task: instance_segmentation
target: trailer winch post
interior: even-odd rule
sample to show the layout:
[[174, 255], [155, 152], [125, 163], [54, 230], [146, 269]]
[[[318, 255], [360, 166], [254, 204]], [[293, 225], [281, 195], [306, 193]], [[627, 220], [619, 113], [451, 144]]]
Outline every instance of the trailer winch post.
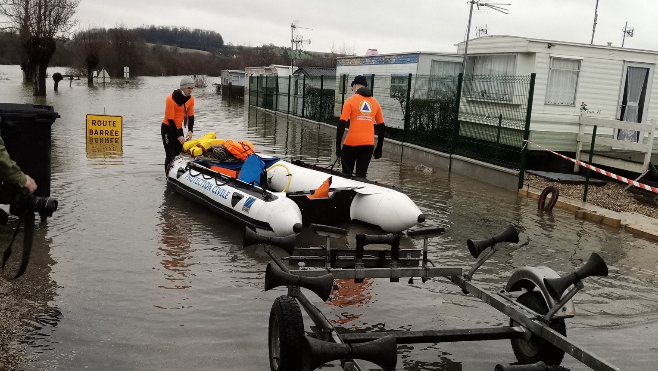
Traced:
[[495, 245], [490, 248], [490, 249], [484, 256], [480, 258], [468, 272], [464, 274], [464, 276], [467, 280], [471, 280], [474, 274], [481, 265], [492, 256], [494, 255], [497, 250]]
[[584, 284], [580, 280], [573, 288], [569, 290], [565, 296], [554, 306], [550, 310], [545, 316], [544, 321], [549, 324], [551, 320], [558, 310], [564, 306], [570, 300], [575, 296], [577, 292], [584, 288]]

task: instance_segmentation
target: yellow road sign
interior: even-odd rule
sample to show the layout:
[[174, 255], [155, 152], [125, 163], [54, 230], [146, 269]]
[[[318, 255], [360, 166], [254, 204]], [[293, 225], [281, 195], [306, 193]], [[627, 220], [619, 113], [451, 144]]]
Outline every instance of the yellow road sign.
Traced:
[[86, 134], [87, 138], [122, 138], [122, 116], [94, 115], [87, 114], [86, 119]]

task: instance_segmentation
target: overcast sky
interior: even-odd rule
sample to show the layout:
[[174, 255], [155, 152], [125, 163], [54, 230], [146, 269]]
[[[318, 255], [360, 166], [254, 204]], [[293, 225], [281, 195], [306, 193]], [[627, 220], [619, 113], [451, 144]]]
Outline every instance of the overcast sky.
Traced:
[[[420, 51], [455, 52], [457, 43], [465, 39], [469, 10], [468, 0], [277, 0], [111, 0], [81, 0], [77, 15], [80, 28], [125, 26], [130, 28], [145, 25], [174, 26], [212, 30], [220, 33], [227, 44], [258, 46], [271, 43], [280, 46], [290, 46], [291, 22], [296, 21], [298, 26], [312, 29], [299, 29], [299, 33], [312, 42], [304, 49], [325, 52], [346, 50], [363, 56], [368, 48], [378, 49], [380, 53]], [[511, 3], [508, 15], [484, 8], [474, 11], [470, 39], [475, 37], [476, 29], [486, 27], [489, 35], [511, 35], [590, 44], [596, 0], [492, 0], [491, 3]], [[658, 6], [654, 0], [600, 0], [594, 43], [604, 45], [608, 42], [621, 46], [625, 21], [635, 30], [634, 36], [626, 39], [625, 48], [658, 50]]]

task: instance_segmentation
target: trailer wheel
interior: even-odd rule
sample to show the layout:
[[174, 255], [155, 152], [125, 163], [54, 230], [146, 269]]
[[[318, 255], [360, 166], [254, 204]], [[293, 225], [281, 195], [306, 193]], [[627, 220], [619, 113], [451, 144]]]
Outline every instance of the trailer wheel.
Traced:
[[[518, 361], [523, 364], [533, 364], [537, 362], [542, 361], [548, 365], [558, 365], [562, 362], [565, 352], [532, 333], [530, 340], [526, 341], [520, 338], [515, 339], [511, 339], [512, 348]], [[522, 294], [516, 301], [541, 315], [548, 313], [548, 308], [544, 298], [540, 292], [536, 291], [532, 291]], [[564, 336], [566, 336], [566, 325], [564, 319], [551, 320], [550, 327]], [[516, 322], [510, 319], [510, 326], [519, 326]]]
[[295, 298], [286, 296], [280, 296], [273, 303], [269, 319], [268, 342], [270, 366], [271, 371], [302, 371], [301, 349], [301, 345], [304, 334], [304, 325], [301, 310]]

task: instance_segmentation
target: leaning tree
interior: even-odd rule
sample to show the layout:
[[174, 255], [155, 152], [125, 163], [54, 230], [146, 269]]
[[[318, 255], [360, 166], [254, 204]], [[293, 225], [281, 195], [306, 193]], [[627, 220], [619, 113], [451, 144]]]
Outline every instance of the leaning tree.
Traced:
[[4, 21], [8, 28], [18, 32], [23, 48], [23, 61], [22, 66], [25, 82], [34, 82], [34, 96], [46, 96], [46, 71], [49, 63], [56, 49], [55, 37], [69, 32], [75, 23], [73, 17], [80, 0], [0, 0], [0, 16], [4, 16]]
[[85, 63], [87, 74], [88, 85], [93, 85], [93, 72], [99, 64], [101, 52], [107, 48], [107, 43], [106, 30], [103, 28], [98, 28], [96, 29], [89, 29], [76, 33], [73, 38], [73, 42], [85, 58]]

